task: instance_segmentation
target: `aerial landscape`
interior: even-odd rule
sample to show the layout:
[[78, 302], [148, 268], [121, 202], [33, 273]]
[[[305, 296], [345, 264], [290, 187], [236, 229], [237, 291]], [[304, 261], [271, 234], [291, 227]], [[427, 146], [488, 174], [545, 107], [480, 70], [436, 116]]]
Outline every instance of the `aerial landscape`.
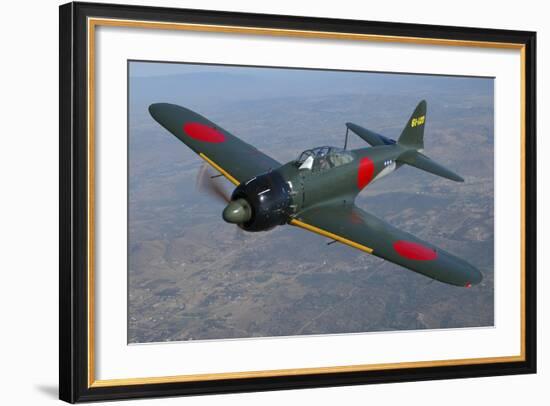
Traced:
[[[494, 320], [494, 284], [493, 79], [423, 75], [239, 67], [129, 61], [128, 248], [128, 340], [131, 344], [155, 342], [392, 331], [493, 326]], [[148, 111], [149, 104], [163, 102], [178, 104], [202, 114], [236, 136], [282, 163], [296, 159], [303, 150], [322, 145], [344, 146], [345, 122], [353, 122], [396, 140], [416, 105], [424, 98], [428, 104], [424, 141], [426, 154], [465, 178], [461, 184], [406, 166], [367, 187], [357, 196], [356, 205], [393, 225], [466, 259], [483, 273], [483, 282], [469, 289], [447, 285], [342, 244], [327, 244], [330, 239], [287, 224], [267, 232], [249, 233], [220, 219], [224, 206], [196, 186], [205, 161], [154, 121]], [[349, 149], [368, 147], [361, 138], [350, 134]], [[213, 180], [230, 193], [234, 186], [222, 176]]]

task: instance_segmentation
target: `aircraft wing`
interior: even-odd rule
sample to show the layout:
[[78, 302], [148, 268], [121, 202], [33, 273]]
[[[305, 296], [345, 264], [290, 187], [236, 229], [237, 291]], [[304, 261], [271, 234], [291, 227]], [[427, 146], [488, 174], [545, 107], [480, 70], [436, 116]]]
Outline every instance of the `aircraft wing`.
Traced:
[[310, 209], [298, 214], [296, 218], [291, 220], [291, 224], [322, 235], [379, 257], [437, 280], [454, 285], [467, 287], [479, 283], [482, 279], [481, 273], [467, 262], [408, 233], [398, 229], [353, 205], [327, 205]]
[[237, 185], [255, 176], [280, 166], [279, 162], [264, 154], [254, 147], [236, 137], [199, 114], [180, 106], [166, 103], [157, 103], [150, 106], [149, 111], [154, 119], [200, 156], [233, 183]]

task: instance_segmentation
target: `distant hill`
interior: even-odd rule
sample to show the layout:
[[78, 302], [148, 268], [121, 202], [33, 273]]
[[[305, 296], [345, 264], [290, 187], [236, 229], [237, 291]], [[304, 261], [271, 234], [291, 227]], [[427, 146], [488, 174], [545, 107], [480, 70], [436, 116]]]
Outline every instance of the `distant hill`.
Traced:
[[488, 90], [492, 91], [493, 81], [489, 79], [460, 77], [450, 80], [446, 76], [377, 74], [364, 72], [345, 72], [310, 70], [267, 69], [251, 68], [234, 68], [220, 67], [220, 71], [194, 72], [161, 76], [142, 76], [130, 77], [131, 105], [140, 109], [154, 102], [169, 102], [187, 105], [191, 103], [196, 106], [239, 101], [272, 99], [290, 97], [301, 97], [342, 94], [392, 93], [397, 94], [421, 94], [453, 91], [466, 94]]

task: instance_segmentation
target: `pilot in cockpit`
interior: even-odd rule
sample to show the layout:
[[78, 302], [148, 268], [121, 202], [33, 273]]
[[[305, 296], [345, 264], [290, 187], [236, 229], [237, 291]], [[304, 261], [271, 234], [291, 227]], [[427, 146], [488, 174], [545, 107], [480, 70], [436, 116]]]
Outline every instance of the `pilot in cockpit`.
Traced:
[[323, 171], [349, 163], [354, 159], [353, 153], [340, 148], [324, 146], [323, 147], [319, 147], [302, 152], [296, 161], [296, 165], [301, 169], [304, 169], [316, 171]]

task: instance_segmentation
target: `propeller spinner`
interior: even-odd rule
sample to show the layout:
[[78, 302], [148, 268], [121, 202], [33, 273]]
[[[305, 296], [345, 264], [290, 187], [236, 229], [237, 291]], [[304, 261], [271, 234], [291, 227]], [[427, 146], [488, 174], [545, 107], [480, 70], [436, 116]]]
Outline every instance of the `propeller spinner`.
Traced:
[[271, 171], [253, 178], [239, 185], [230, 196], [220, 183], [213, 180], [220, 175], [211, 175], [208, 166], [203, 166], [197, 175], [197, 189], [207, 193], [226, 204], [221, 217], [228, 223], [235, 224], [247, 231], [264, 231], [287, 222], [291, 211], [291, 202], [290, 187], [278, 172]]
[[252, 216], [252, 210], [248, 202], [242, 198], [238, 199], [230, 202], [225, 208], [222, 214], [224, 221], [234, 224], [242, 224], [249, 221]]
[[250, 220], [252, 216], [252, 210], [249, 204], [243, 197], [232, 201], [227, 192], [220, 183], [215, 180], [219, 175], [213, 175], [208, 165], [204, 164], [200, 169], [197, 175], [196, 185], [198, 190], [206, 193], [213, 197], [217, 200], [224, 203], [228, 203], [223, 212], [222, 217], [227, 223], [236, 224], [242, 224]]

